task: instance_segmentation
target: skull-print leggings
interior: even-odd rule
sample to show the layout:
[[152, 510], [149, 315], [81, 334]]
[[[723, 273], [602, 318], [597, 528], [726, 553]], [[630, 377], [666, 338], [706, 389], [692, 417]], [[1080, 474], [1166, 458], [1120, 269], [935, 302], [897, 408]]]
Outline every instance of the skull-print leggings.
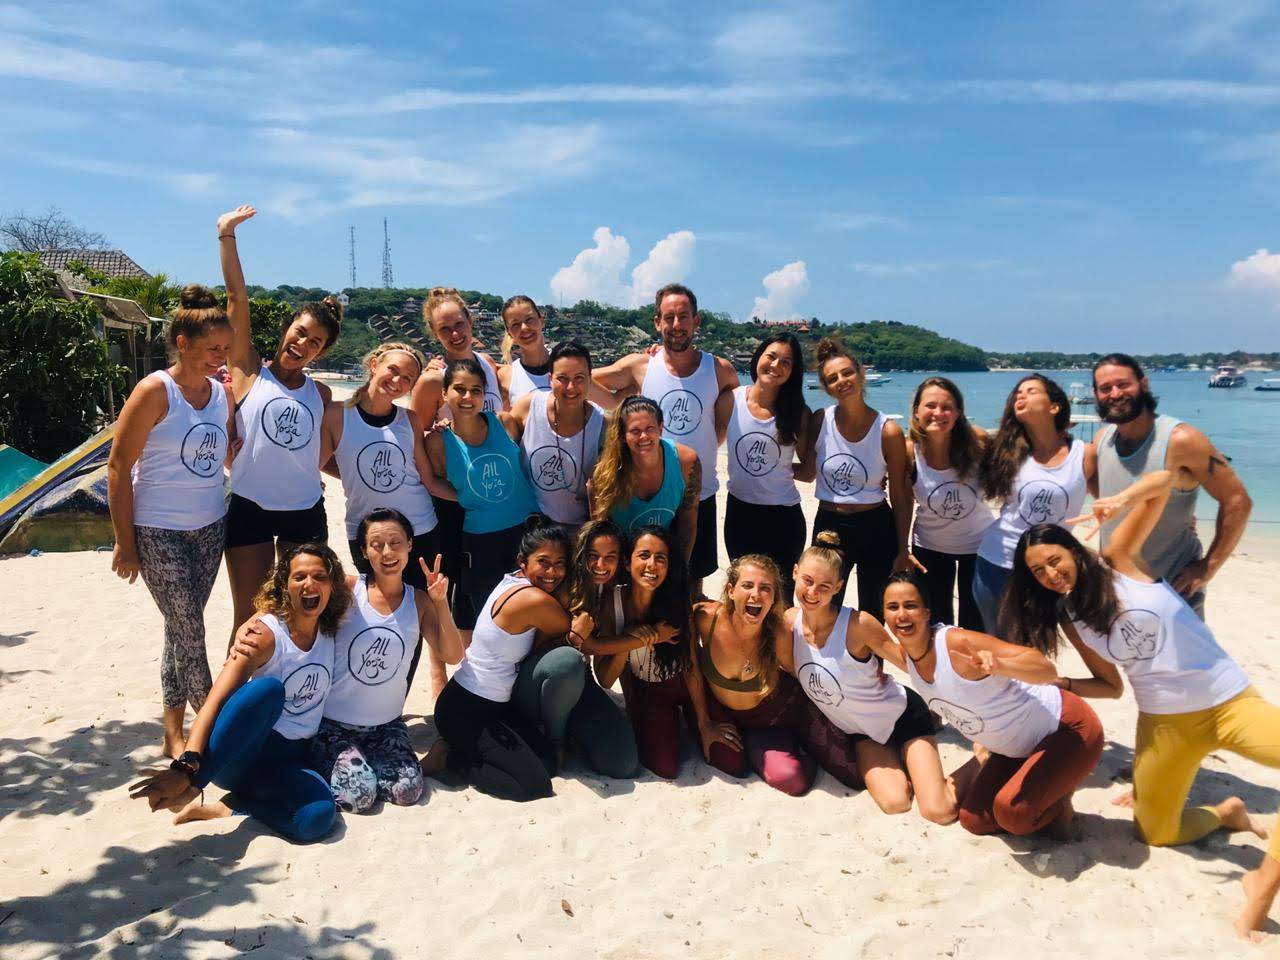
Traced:
[[405, 723], [402, 718], [376, 726], [354, 726], [325, 718], [311, 744], [312, 765], [328, 782], [339, 807], [350, 812], [365, 812], [378, 800], [404, 806], [414, 805], [424, 793], [424, 779]]

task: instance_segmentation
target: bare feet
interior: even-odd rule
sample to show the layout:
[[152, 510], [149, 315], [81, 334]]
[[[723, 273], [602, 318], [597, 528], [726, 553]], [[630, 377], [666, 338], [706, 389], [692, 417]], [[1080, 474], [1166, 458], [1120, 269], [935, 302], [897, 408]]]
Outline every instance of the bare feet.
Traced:
[[192, 789], [196, 796], [184, 807], [178, 812], [173, 821], [175, 825], [189, 822], [210, 820], [228, 817], [234, 812], [224, 803], [220, 801], [205, 804], [199, 802], [199, 792]]
[[1060, 810], [1056, 817], [1044, 828], [1044, 832], [1053, 839], [1066, 842], [1075, 840], [1075, 836], [1072, 829], [1075, 813], [1071, 796], [1062, 799]]
[[1263, 938], [1261, 932], [1268, 918], [1268, 914], [1276, 893], [1275, 889], [1268, 886], [1263, 877], [1261, 869], [1244, 873], [1241, 881], [1245, 892], [1245, 904], [1233, 925], [1237, 935], [1244, 939], [1259, 943]]
[[1256, 822], [1248, 812], [1242, 799], [1238, 797], [1230, 797], [1216, 805], [1215, 809], [1221, 819], [1223, 828], [1231, 832], [1251, 832], [1262, 839], [1266, 839], [1269, 835], [1267, 830]]
[[1111, 800], [1111, 804], [1119, 807], [1131, 809], [1134, 807], [1134, 791], [1129, 789]]
[[443, 772], [447, 764], [448, 750], [448, 743], [441, 739], [433, 743], [426, 754], [421, 758], [420, 767], [424, 776], [431, 777]]
[[178, 759], [185, 750], [185, 738], [181, 730], [174, 732], [166, 729], [163, 742], [163, 755], [170, 759]]

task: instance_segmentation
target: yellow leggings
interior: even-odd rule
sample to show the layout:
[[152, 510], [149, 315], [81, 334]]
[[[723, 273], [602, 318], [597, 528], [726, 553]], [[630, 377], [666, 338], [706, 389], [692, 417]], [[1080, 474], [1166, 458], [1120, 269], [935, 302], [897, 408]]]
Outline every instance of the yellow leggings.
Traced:
[[[1135, 820], [1141, 834], [1148, 844], [1161, 846], [1189, 843], [1205, 836], [1222, 826], [1220, 817], [1212, 807], [1192, 807], [1184, 805], [1202, 760], [1211, 752], [1223, 748], [1270, 767], [1280, 768], [1280, 708], [1266, 701], [1251, 687], [1218, 706], [1194, 712], [1166, 715], [1139, 713], [1135, 747], [1134, 780]], [[1280, 831], [1274, 831], [1268, 852], [1273, 859], [1280, 860]]]

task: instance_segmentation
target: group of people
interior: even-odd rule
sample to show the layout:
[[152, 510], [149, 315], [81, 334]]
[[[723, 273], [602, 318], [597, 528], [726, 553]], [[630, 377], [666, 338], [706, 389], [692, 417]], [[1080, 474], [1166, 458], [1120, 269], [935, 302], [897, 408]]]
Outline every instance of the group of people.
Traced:
[[[1184, 807], [1196, 770], [1210, 750], [1225, 749], [1280, 767], [1280, 711], [1260, 697], [1203, 621], [1204, 589], [1241, 537], [1251, 504], [1229, 463], [1195, 427], [1156, 412], [1156, 401], [1136, 360], [1113, 353], [1093, 370], [1098, 411], [1108, 425], [1092, 444], [1071, 437], [1069, 399], [1051, 378], [1029, 373], [1014, 387], [992, 436], [969, 424], [960, 390], [944, 376], [924, 379], [913, 395], [907, 431], [865, 402], [865, 367], [835, 338], [818, 345], [815, 372], [833, 405], [811, 411], [802, 394], [807, 357], [793, 334], [771, 333], [755, 349], [746, 385], [728, 362], [697, 348], [698, 302], [689, 288], [671, 283], [654, 296], [658, 347], [598, 368], [579, 342], [545, 343], [537, 304], [520, 295], [503, 305], [505, 363], [475, 350], [467, 302], [452, 288], [432, 289], [423, 316], [443, 355], [428, 362], [408, 343], [384, 343], [365, 359], [366, 383], [341, 402], [305, 371], [338, 338], [342, 307], [334, 300], [302, 304], [265, 362], [254, 349], [235, 230], [256, 211], [242, 206], [217, 222], [227, 307], [202, 287], [188, 287], [167, 331], [175, 363], [140, 382], [121, 413], [108, 469], [118, 576], [144, 579], [165, 620], [161, 672], [167, 769], [149, 772], [133, 792], [186, 821], [245, 811], [295, 842], [325, 837], [340, 811], [419, 802], [427, 777], [451, 775], [512, 801], [547, 797], [570, 750], [603, 777], [678, 776], [684, 733], [715, 768], [799, 796], [823, 769], [894, 815], [909, 811], [980, 834], [1070, 833], [1073, 793], [1102, 757], [1104, 729], [1087, 700], [1122, 696], [1125, 673], [1140, 707], [1131, 806], [1148, 844], [1187, 843], [1220, 828], [1262, 832], [1236, 797], [1210, 807]], [[236, 615], [228, 656], [215, 681], [208, 668], [203, 611], [224, 556]], [[1280, 884], [1280, 840], [1246, 879], [1240, 932], [1260, 929]], [[439, 739], [419, 758], [402, 713], [424, 650]], [[351, 574], [328, 543], [321, 473], [342, 482]], [[939, 719], [973, 742], [974, 758], [946, 774], [936, 746]], [[1203, 554], [1192, 511], [1201, 486], [1219, 503], [1214, 539]], [[1061, 635], [1079, 652], [1089, 676], [1061, 676], [1055, 662]], [[720, 597], [705, 597], [722, 533], [730, 564]], [[819, 510], [810, 532], [796, 483], [814, 482]], [[717, 455], [727, 453], [727, 515], [717, 518]], [[1097, 554], [1069, 529], [1074, 523], [1102, 529]], [[209, 783], [229, 791], [225, 802], [205, 803]], [[856, 575], [857, 606], [844, 598]]]

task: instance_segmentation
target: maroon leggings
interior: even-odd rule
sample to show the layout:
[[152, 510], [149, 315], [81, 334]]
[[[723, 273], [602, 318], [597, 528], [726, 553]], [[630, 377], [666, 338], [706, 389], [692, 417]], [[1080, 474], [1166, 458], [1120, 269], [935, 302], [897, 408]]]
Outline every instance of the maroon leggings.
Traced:
[[621, 678], [627, 715], [634, 730], [640, 764], [663, 779], [673, 779], [678, 775], [680, 762], [680, 708], [684, 708], [686, 715], [692, 722], [693, 714], [685, 678], [682, 674], [659, 682], [648, 682], [637, 678], [625, 666]]
[[958, 820], [967, 831], [981, 835], [1005, 832], [1016, 835], [1030, 834], [1050, 824], [1079, 785], [1095, 768], [1100, 759], [1104, 743], [1103, 730], [1095, 711], [1077, 696], [1065, 689], [1062, 693], [1062, 711], [1059, 727], [1040, 742], [1027, 758], [1012, 758], [992, 753], [980, 770], [961, 804]]

